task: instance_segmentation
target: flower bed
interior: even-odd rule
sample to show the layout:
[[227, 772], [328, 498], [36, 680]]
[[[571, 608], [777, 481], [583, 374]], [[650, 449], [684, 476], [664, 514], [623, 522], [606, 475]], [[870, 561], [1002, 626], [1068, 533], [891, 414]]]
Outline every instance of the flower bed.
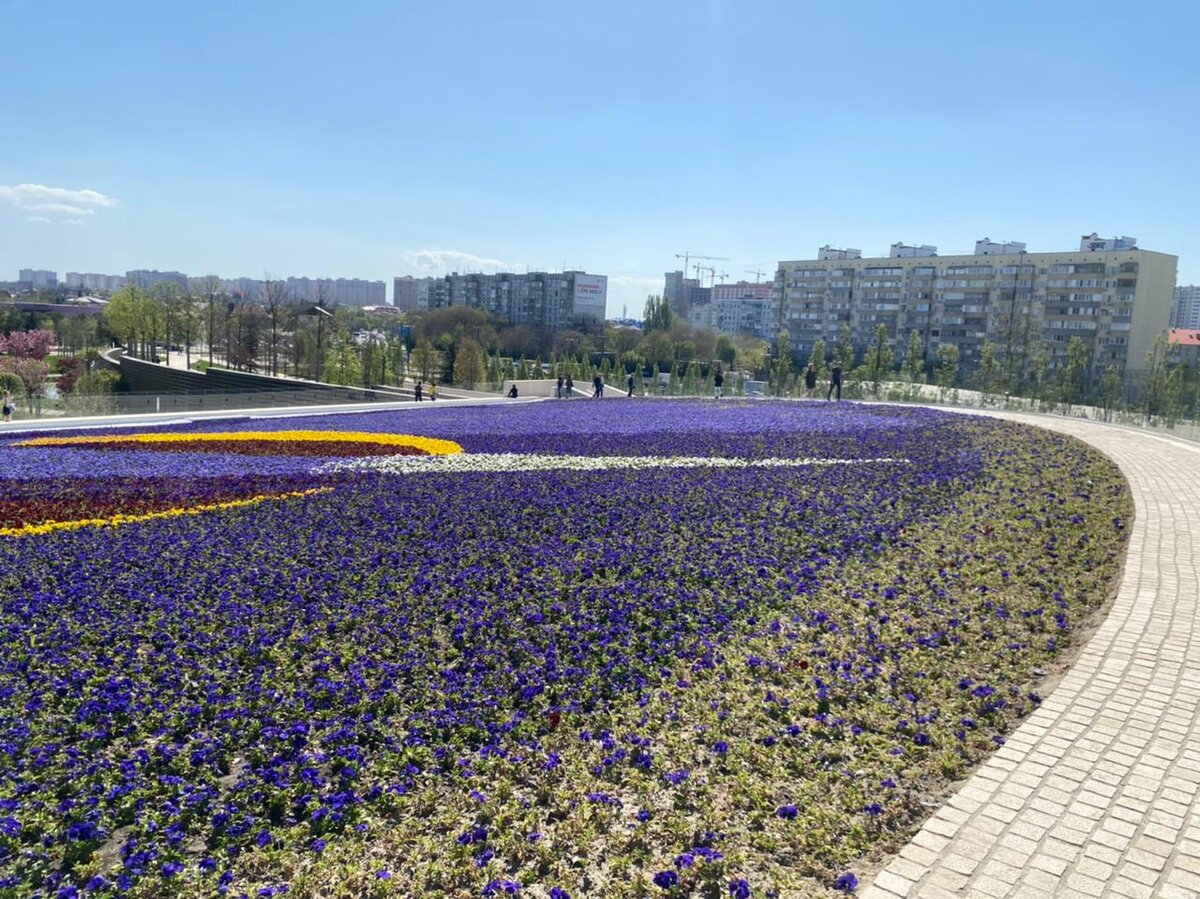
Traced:
[[[346, 459], [337, 440], [322, 441], [332, 452], [269, 470], [261, 456], [170, 454], [183, 468], [171, 509], [241, 494], [321, 492], [107, 527], [86, 527], [0, 540], [0, 892], [105, 895], [481, 895], [571, 896], [833, 894], [852, 890], [863, 859], [894, 848], [928, 810], [922, 800], [985, 756], [1038, 700], [1034, 672], [1056, 662], [1085, 614], [1103, 601], [1122, 546], [1129, 499], [1113, 465], [1075, 441], [1006, 424], [921, 410], [821, 404], [634, 402], [362, 414], [243, 423], [261, 448], [273, 433], [307, 430], [420, 435], [461, 444], [462, 455]], [[122, 471], [128, 497], [171, 493], [157, 468], [139, 485], [117, 452], [79, 445], [4, 447], [23, 479], [3, 485], [9, 497], [61, 496], [73, 516], [104, 495], [79, 467], [66, 478], [55, 468], [75, 452]], [[160, 443], [231, 431], [224, 421], [156, 432]]]

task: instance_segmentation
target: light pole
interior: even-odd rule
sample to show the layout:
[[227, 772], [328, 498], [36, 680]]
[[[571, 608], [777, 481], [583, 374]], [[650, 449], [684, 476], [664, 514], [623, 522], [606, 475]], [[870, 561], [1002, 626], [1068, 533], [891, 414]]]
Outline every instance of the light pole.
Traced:
[[314, 317], [317, 322], [317, 333], [313, 369], [314, 373], [313, 380], [320, 381], [321, 343], [322, 323], [325, 318], [332, 318], [333, 314], [319, 303], [299, 313], [302, 315]]

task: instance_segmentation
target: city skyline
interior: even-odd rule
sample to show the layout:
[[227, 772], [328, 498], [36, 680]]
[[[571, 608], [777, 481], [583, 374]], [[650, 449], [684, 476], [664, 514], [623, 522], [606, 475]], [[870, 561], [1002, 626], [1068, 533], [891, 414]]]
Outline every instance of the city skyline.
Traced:
[[[831, 243], [882, 257], [893, 242], [938, 245], [942, 254], [965, 252], [984, 235], [1026, 242], [1031, 252], [1064, 250], [1064, 236], [1137, 234], [1142, 245], [1180, 256], [1179, 284], [1200, 282], [1191, 122], [1187, 117], [1198, 80], [1186, 50], [1199, 13], [1171, 5], [1169, 29], [1145, 7], [1137, 17], [1117, 3], [1091, 4], [1087, 14], [1020, 2], [1002, 20], [983, 8], [933, 16], [881, 3], [810, 9], [779, 3], [638, 6], [624, 1], [585, 13], [532, 2], [504, 8], [404, 9], [366, 2], [349, 14], [300, 5], [207, 9], [184, 28], [145, 3], [52, 6], [9, 2], [0, 13], [10, 31], [40, 38], [14, 42], [9, 54], [9, 120], [44, 139], [9, 140], [0, 168], [0, 271], [27, 268], [117, 273], [139, 266], [234, 277], [346, 275], [371, 280], [472, 271], [581, 270], [609, 275], [608, 316], [636, 315], [685, 251], [729, 259], [715, 264], [733, 282]], [[76, 59], [80, 34], [93, 50], [76, 65], [47, 65], [49, 59]], [[313, 65], [297, 65], [297, 48], [319, 48]]]

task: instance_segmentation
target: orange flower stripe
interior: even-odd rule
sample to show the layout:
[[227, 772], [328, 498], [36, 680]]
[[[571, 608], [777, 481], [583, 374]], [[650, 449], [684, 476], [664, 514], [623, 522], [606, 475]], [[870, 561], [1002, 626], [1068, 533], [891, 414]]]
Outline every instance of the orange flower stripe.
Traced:
[[40, 524], [0, 528], [0, 537], [19, 537], [40, 535], [60, 530], [72, 530], [96, 526], [112, 526], [196, 514], [213, 511], [221, 511], [256, 505], [268, 501], [289, 499], [331, 492], [332, 488], [324, 487], [274, 494], [261, 494], [246, 498], [190, 507], [180, 507], [148, 513], [131, 515], [119, 514], [110, 517], [47, 522]]
[[233, 432], [165, 433], [161, 432], [127, 435], [55, 437], [40, 437], [18, 442], [15, 446], [28, 447], [49, 447], [82, 446], [102, 444], [143, 444], [150, 448], [159, 443], [208, 442], [313, 442], [373, 444], [388, 447], [407, 447], [429, 455], [449, 455], [463, 452], [463, 448], [453, 441], [412, 435], [348, 431], [311, 431], [298, 430], [265, 432], [245, 431]]

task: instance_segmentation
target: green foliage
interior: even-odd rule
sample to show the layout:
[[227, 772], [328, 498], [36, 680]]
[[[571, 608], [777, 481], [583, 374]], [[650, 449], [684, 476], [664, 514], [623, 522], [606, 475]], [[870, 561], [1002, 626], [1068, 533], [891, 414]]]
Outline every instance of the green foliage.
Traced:
[[1106, 420], [1111, 416], [1111, 412], [1118, 405], [1121, 395], [1122, 383], [1115, 365], [1109, 365], [1106, 369], [1101, 382], [1101, 404]]
[[938, 345], [938, 354], [937, 384], [943, 396], [957, 385], [960, 352], [956, 345], [947, 343]]
[[472, 338], [463, 338], [459, 345], [454, 367], [454, 383], [464, 386], [471, 386], [482, 383], [487, 375], [487, 368], [483, 347]]
[[975, 374], [975, 384], [981, 395], [982, 404], [986, 406], [993, 401], [1002, 381], [1002, 371], [997, 359], [995, 344], [986, 340], [981, 348], [980, 363]]
[[1059, 389], [1059, 395], [1068, 412], [1073, 404], [1079, 401], [1082, 394], [1083, 384], [1083, 379], [1086, 373], [1088, 354], [1087, 346], [1079, 336], [1073, 336], [1068, 343], [1066, 364], [1060, 368], [1058, 373]]
[[440, 367], [440, 355], [431, 342], [427, 337], [422, 337], [417, 341], [411, 355], [411, 366], [417, 377], [427, 382], [432, 378], [434, 374]]
[[920, 333], [914, 329], [910, 333], [905, 356], [903, 369], [904, 379], [913, 384], [923, 384], [925, 380], [925, 362], [922, 342]]
[[643, 315], [643, 331], [648, 334], [653, 331], [668, 331], [672, 326], [674, 318], [669, 299], [655, 295], [651, 295], [647, 299]]
[[843, 323], [840, 328], [834, 353], [835, 359], [841, 363], [844, 372], [850, 372], [853, 366], [855, 356], [849, 323]]
[[732, 368], [737, 355], [737, 347], [733, 340], [727, 335], [721, 335], [716, 339], [715, 350], [715, 357], [722, 362], [726, 369]]
[[818, 337], [814, 342], [808, 363], [813, 365], [819, 381], [827, 379], [828, 375], [828, 366], [826, 362], [826, 344], [823, 338]]
[[883, 379], [891, 374], [894, 364], [894, 353], [888, 341], [886, 325], [879, 324], [876, 329], [873, 342], [865, 363], [867, 378], [871, 385], [873, 395], [878, 397], [880, 392], [880, 384]]

